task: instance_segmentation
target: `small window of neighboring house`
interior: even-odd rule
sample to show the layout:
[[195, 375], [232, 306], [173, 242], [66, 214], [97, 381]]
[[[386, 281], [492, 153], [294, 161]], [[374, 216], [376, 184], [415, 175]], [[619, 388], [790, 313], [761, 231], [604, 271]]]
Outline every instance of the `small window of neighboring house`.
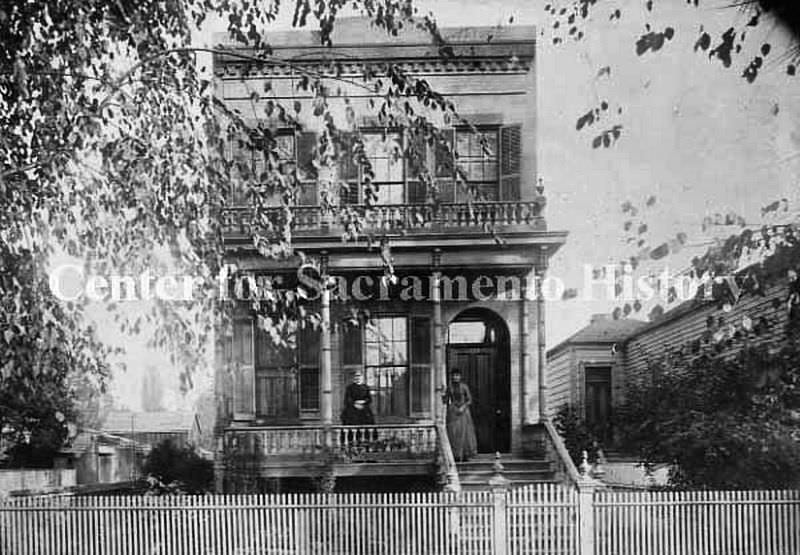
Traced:
[[109, 483], [113, 481], [113, 454], [109, 453], [100, 453], [98, 457], [98, 481], [101, 483]]

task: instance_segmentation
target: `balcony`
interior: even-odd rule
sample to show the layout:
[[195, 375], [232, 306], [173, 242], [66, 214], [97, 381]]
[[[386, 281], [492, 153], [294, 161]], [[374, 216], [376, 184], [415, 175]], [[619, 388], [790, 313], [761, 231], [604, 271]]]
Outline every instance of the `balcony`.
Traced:
[[244, 471], [267, 477], [313, 476], [326, 469], [338, 476], [379, 474], [431, 474], [437, 455], [441, 448], [441, 434], [434, 425], [413, 425], [334, 426], [326, 427], [321, 425], [309, 426], [264, 427], [227, 428], [224, 432], [221, 445], [223, 462], [227, 471]]
[[[368, 208], [362, 205], [346, 205], [337, 214], [325, 213], [319, 206], [304, 206], [291, 209], [291, 228], [295, 237], [341, 236], [357, 220], [364, 220], [366, 231], [403, 235], [410, 234], [442, 234], [472, 230], [479, 232], [546, 231], [546, 226], [543, 214], [544, 196], [534, 200], [462, 203], [381, 205]], [[250, 227], [255, 225], [253, 209], [245, 207], [232, 207], [223, 212], [223, 230], [229, 237], [248, 236]], [[275, 208], [265, 211], [266, 222], [260, 222], [262, 228], [272, 226], [276, 230], [282, 228], [288, 215], [283, 208]]]

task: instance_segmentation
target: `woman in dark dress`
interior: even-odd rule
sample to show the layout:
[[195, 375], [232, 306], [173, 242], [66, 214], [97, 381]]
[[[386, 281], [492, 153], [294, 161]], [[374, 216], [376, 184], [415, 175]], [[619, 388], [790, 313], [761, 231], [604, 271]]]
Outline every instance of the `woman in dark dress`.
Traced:
[[371, 408], [371, 395], [368, 386], [364, 384], [363, 372], [357, 371], [354, 375], [353, 382], [346, 388], [345, 393], [344, 408], [341, 414], [341, 422], [345, 425], [373, 425], [375, 421]]
[[452, 370], [451, 375], [451, 384], [447, 389], [444, 397], [444, 401], [447, 407], [447, 431], [454, 457], [460, 461], [465, 461], [477, 454], [477, 440], [470, 410], [472, 399], [468, 386], [461, 382], [461, 374], [459, 370]]

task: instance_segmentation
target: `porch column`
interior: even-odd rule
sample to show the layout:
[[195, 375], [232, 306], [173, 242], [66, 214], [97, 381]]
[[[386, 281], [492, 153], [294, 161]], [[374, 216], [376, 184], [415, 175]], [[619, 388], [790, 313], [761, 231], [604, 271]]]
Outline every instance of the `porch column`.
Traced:
[[544, 297], [542, 293], [542, 282], [545, 276], [547, 259], [546, 254], [542, 246], [542, 254], [535, 270], [535, 281], [537, 324], [538, 368], [539, 415], [540, 422], [547, 420], [547, 390], [546, 367], [546, 357], [545, 310], [545, 306]]
[[522, 420], [523, 424], [533, 424], [537, 421], [538, 413], [534, 415], [533, 409], [530, 405], [533, 400], [533, 388], [534, 382], [531, 365], [531, 351], [533, 347], [530, 332], [530, 307], [529, 293], [535, 290], [535, 286], [530, 283], [532, 272], [522, 279], [519, 303], [520, 317], [520, 374], [522, 382], [521, 389], [521, 397]]
[[326, 426], [332, 425], [333, 421], [332, 392], [331, 342], [330, 291], [326, 282], [321, 294], [321, 321], [320, 354], [320, 383], [321, 393], [320, 404], [322, 423]]
[[447, 383], [446, 366], [445, 367], [443, 348], [443, 330], [440, 286], [441, 274], [438, 270], [431, 273], [431, 300], [433, 304], [433, 311], [434, 369], [435, 397], [433, 400], [436, 420], [440, 423], [445, 423], [445, 413], [444, 404], [442, 399], [444, 395]]

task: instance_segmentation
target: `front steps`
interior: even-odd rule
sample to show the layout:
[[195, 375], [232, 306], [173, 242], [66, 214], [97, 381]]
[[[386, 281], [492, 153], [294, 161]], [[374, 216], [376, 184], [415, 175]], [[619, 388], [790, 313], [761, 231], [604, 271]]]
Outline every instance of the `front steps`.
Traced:
[[[513, 488], [535, 483], [550, 483], [557, 482], [553, 465], [549, 460], [542, 458], [525, 458], [518, 455], [508, 454], [500, 455], [500, 461], [503, 467], [502, 476], [508, 480], [508, 485]], [[495, 454], [480, 454], [466, 462], [456, 462], [461, 486], [465, 491], [489, 490], [489, 481], [495, 474], [494, 466], [496, 459]]]

